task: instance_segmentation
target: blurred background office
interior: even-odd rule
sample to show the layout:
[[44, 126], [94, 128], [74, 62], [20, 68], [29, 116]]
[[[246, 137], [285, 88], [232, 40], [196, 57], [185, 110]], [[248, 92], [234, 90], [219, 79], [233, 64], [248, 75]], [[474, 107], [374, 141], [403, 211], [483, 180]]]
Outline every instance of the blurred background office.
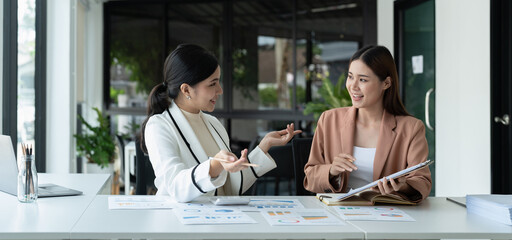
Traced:
[[[97, 107], [105, 114], [118, 144], [133, 146], [134, 137], [145, 115], [146, 98], [152, 87], [162, 80], [162, 66], [165, 58], [178, 44], [186, 42], [200, 44], [214, 53], [221, 61], [223, 94], [213, 114], [223, 122], [230, 136], [233, 151], [248, 147], [267, 132], [283, 128], [290, 121], [304, 131], [303, 137], [310, 137], [314, 134], [315, 113], [335, 105], [329, 105], [329, 84], [343, 86], [350, 56], [358, 49], [366, 45], [385, 45], [394, 54], [399, 70], [402, 97], [408, 111], [425, 122], [431, 159], [437, 162], [432, 168], [434, 183], [432, 194], [438, 196], [461, 196], [474, 193], [512, 193], [512, 178], [506, 174], [512, 170], [510, 141], [512, 134], [508, 122], [511, 106], [511, 44], [511, 4], [506, 0], [279, 0], [160, 1], [40, 0], [4, 0], [0, 7], [3, 30], [0, 37], [2, 43], [0, 87], [1, 132], [12, 137], [14, 144], [25, 142], [34, 144], [38, 168], [40, 172], [63, 173], [86, 172], [84, 159], [77, 156], [75, 135], [84, 130], [78, 114], [94, 124], [97, 116], [92, 108]], [[117, 158], [128, 157], [129, 152], [118, 150]], [[122, 160], [118, 160], [116, 170], [124, 169]], [[335, 97], [344, 98], [341, 90]]]

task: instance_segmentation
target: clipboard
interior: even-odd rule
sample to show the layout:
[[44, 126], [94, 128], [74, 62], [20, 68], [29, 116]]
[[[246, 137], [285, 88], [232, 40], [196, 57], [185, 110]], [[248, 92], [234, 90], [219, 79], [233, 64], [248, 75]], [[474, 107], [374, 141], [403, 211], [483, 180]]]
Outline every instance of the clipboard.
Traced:
[[[390, 175], [386, 176], [386, 179], [393, 179], [404, 176], [417, 170], [419, 170], [428, 166], [434, 162], [434, 161], [429, 159], [429, 160], [397, 172]], [[342, 194], [338, 197], [337, 198], [338, 202], [348, 198], [369, 188], [377, 186], [380, 179], [363, 186], [355, 189], [351, 189], [348, 193]]]

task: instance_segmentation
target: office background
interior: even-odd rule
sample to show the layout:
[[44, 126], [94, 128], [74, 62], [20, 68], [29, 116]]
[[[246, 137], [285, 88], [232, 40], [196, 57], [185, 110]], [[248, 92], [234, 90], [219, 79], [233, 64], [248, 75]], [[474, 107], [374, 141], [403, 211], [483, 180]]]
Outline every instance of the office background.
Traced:
[[[474, 193], [491, 193], [491, 75], [491, 1], [481, 0], [444, 0], [435, 2], [435, 114], [435, 157], [436, 162], [435, 179], [435, 196], [461, 196]], [[105, 95], [105, 33], [105, 1], [76, 1], [56, 0], [54, 1], [37, 1], [46, 4], [46, 14], [44, 15], [46, 40], [42, 42], [46, 47], [44, 75], [46, 80], [44, 105], [46, 110], [43, 123], [45, 134], [41, 135], [45, 148], [44, 158], [46, 164], [41, 168], [50, 173], [61, 173], [76, 172], [78, 168], [73, 135], [77, 128], [77, 111], [81, 108], [82, 113], [88, 119], [95, 119], [94, 113], [90, 111], [92, 106], [107, 110], [113, 115], [125, 115], [130, 111], [107, 106]], [[0, 37], [4, 51], [0, 59], [2, 70], [0, 89], [1, 130], [5, 134], [17, 123], [5, 120], [16, 114], [16, 101], [9, 92], [14, 88], [7, 83], [18, 77], [10, 71], [6, 71], [6, 66], [20, 68], [4, 56], [11, 56], [6, 51], [16, 36], [6, 31], [13, 18], [5, 19], [5, 6], [12, 7], [9, 3], [5, 3], [0, 6], [1, 20], [4, 27]], [[396, 52], [394, 32], [394, 0], [362, 1], [374, 8], [374, 29], [364, 29], [364, 33], [376, 34], [372, 40], [359, 39], [359, 45], [376, 43], [388, 47], [392, 53]], [[243, 131], [244, 120], [237, 120], [232, 116], [227, 117], [232, 117], [231, 134]], [[255, 113], [263, 121], [274, 121], [273, 117]], [[293, 109], [292, 117], [300, 117]], [[235, 0], [221, 3], [237, 4]], [[300, 116], [301, 120], [308, 121], [308, 117]], [[12, 125], [6, 127], [6, 121]]]

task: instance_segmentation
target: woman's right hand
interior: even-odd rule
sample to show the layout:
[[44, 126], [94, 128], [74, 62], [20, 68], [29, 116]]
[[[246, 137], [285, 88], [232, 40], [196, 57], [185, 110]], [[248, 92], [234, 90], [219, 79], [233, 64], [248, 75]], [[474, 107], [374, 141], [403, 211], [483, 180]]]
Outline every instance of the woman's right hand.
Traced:
[[[243, 149], [241, 153], [241, 158], [239, 159], [232, 153], [225, 150], [219, 151], [210, 162], [210, 176], [213, 178], [217, 177], [223, 170], [230, 172], [238, 172], [248, 167], [243, 165], [244, 163], [248, 163], [247, 156], [247, 149]], [[216, 160], [221, 159], [223, 160]]]
[[337, 176], [342, 173], [347, 171], [352, 172], [353, 170], [357, 170], [357, 168], [353, 162], [356, 160], [353, 156], [344, 153], [340, 153], [339, 155], [335, 157], [331, 165], [329, 172], [330, 176]]

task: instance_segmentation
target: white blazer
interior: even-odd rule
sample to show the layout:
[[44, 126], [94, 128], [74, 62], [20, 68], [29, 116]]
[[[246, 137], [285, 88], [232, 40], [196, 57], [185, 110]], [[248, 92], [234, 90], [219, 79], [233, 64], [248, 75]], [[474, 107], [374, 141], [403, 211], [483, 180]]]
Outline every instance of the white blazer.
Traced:
[[[172, 101], [170, 107], [161, 114], [156, 114], [149, 118], [145, 130], [145, 141], [151, 163], [154, 169], [156, 178], [154, 182], [158, 190], [156, 195], [169, 195], [179, 202], [187, 202], [203, 195], [211, 196], [216, 195], [216, 188], [226, 185], [233, 195], [240, 195], [252, 186], [256, 179], [276, 167], [275, 161], [258, 147], [248, 154], [248, 160], [252, 163], [258, 164], [260, 167], [250, 167], [240, 172], [232, 173], [224, 171], [216, 178], [211, 178], [209, 174], [210, 161], [207, 156], [192, 128], [177, 105]], [[200, 112], [205, 123], [220, 149], [230, 151], [228, 134], [218, 119], [210, 115]], [[225, 180], [230, 173], [229, 181]]]

